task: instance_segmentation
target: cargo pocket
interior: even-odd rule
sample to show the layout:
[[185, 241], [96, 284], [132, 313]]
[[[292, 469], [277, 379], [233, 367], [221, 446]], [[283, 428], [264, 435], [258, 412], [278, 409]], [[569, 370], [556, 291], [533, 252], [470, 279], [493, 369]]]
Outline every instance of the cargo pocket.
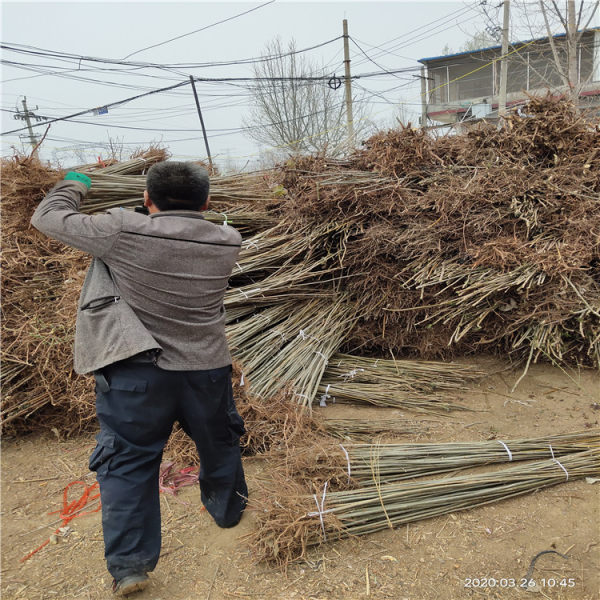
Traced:
[[135, 379], [130, 379], [118, 376], [111, 378], [109, 385], [111, 390], [116, 390], [130, 392], [135, 392], [142, 393], [146, 392], [147, 388], [147, 381], [143, 380]]
[[97, 444], [90, 457], [89, 462], [89, 467], [90, 471], [94, 471], [100, 476], [106, 473], [110, 465], [111, 458], [116, 454], [116, 439], [114, 434], [103, 432], [101, 432], [96, 436]]
[[147, 391], [147, 381], [138, 379], [132, 379], [119, 376], [110, 376], [107, 378], [106, 374], [109, 369], [105, 368], [104, 370], [94, 372], [94, 376], [96, 384], [96, 392], [108, 393], [109, 391], [114, 390], [143, 393]]
[[243, 419], [237, 410], [233, 397], [231, 397], [229, 401], [228, 412], [227, 410], [228, 427], [231, 434], [231, 445], [234, 446], [239, 444], [240, 439], [246, 432], [246, 431]]

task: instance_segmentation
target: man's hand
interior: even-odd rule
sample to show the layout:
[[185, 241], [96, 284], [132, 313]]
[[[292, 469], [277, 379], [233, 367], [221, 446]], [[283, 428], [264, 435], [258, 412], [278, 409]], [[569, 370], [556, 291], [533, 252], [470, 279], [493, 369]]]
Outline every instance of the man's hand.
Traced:
[[85, 184], [88, 189], [92, 188], [91, 187], [91, 179], [86, 175], [78, 172], [70, 171], [65, 175], [64, 180], [72, 180], [79, 181]]
[[63, 181], [57, 183], [40, 203], [32, 216], [31, 224], [37, 229], [46, 235], [99, 258], [103, 258], [110, 250], [118, 237], [122, 227], [124, 210], [111, 210], [104, 214], [90, 215], [79, 212], [80, 203], [87, 194], [92, 182], [88, 175], [72, 171], [66, 174]]

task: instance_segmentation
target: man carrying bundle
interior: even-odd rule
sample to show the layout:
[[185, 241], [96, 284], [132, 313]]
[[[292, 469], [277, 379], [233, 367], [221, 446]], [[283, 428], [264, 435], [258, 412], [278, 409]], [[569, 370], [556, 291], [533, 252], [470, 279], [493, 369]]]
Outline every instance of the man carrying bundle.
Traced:
[[200, 213], [208, 207], [209, 181], [207, 172], [194, 163], [164, 162], [156, 164], [148, 171], [144, 201], [148, 215], [116, 208], [94, 217], [80, 213], [78, 209], [92, 182], [87, 176], [71, 172], [49, 192], [32, 217], [32, 225], [49, 236], [94, 256], [79, 299], [74, 355], [76, 373], [94, 373], [96, 381], [96, 407], [101, 429], [88, 467], [97, 473], [101, 495], [106, 564], [114, 579], [113, 590], [123, 596], [145, 588], [160, 555], [161, 531], [158, 481], [162, 452], [176, 420], [197, 445], [201, 466], [199, 480], [203, 505], [221, 528], [238, 524], [247, 501], [247, 489], [240, 456], [239, 439], [245, 430], [232, 398], [231, 359], [225, 338], [223, 297], [241, 245], [241, 236], [233, 227], [210, 224]]

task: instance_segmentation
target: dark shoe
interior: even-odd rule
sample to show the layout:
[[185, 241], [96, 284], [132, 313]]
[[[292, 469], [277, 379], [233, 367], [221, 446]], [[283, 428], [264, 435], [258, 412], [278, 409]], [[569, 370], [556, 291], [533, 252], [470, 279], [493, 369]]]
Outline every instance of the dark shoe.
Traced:
[[123, 577], [120, 581], [113, 580], [113, 592], [121, 596], [125, 596], [145, 589], [149, 582], [148, 575], [144, 574], [132, 575]]

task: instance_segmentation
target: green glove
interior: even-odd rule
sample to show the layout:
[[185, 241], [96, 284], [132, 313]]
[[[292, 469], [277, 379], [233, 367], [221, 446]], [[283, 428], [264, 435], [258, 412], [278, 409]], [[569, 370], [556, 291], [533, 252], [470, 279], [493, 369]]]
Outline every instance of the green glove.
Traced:
[[65, 175], [64, 180], [70, 180], [79, 181], [85, 184], [88, 189], [91, 187], [91, 179], [87, 176], [81, 173], [70, 171]]

